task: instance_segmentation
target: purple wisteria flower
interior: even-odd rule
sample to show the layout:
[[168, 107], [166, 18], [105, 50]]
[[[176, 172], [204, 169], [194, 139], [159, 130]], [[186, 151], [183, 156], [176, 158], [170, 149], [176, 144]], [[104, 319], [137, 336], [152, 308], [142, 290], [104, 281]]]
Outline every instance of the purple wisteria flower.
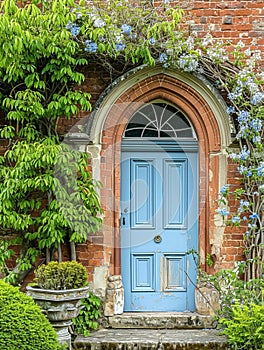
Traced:
[[188, 54], [184, 54], [180, 56], [178, 61], [179, 67], [185, 71], [190, 72], [195, 71], [198, 66], [198, 61], [197, 61], [195, 56]]
[[260, 144], [261, 142], [261, 136], [257, 135], [258, 136], [253, 136], [252, 141], [256, 144]]
[[248, 172], [248, 168], [246, 166], [242, 165], [241, 164], [238, 168], [239, 173], [242, 175], [246, 174]]
[[131, 33], [129, 36], [130, 39], [135, 40], [137, 39], [137, 33]]
[[241, 220], [239, 216], [233, 216], [231, 220], [233, 224], [236, 224], [240, 223]]
[[166, 53], [161, 53], [160, 57], [159, 58], [160, 63], [165, 63], [168, 59], [168, 57]]
[[248, 111], [242, 110], [241, 110], [238, 115], [238, 121], [240, 124], [245, 123], [247, 123], [250, 116], [250, 113]]
[[238, 156], [240, 160], [247, 160], [249, 158], [250, 154], [250, 150], [247, 149], [245, 145]]
[[243, 199], [241, 200], [240, 201], [240, 207], [245, 207], [245, 208], [249, 207], [250, 204], [249, 201], [247, 201]]
[[223, 195], [228, 193], [230, 185], [228, 184], [225, 185], [220, 188], [220, 194], [222, 194]]
[[85, 43], [86, 46], [84, 50], [91, 53], [96, 53], [98, 48], [98, 47], [96, 43], [90, 40], [86, 40]]
[[242, 96], [242, 88], [240, 87], [236, 87], [235, 91], [229, 93], [228, 96], [228, 97], [230, 101], [234, 101], [238, 99], [238, 98]]
[[106, 26], [105, 20], [104, 22], [101, 18], [96, 18], [93, 23], [93, 26], [96, 28], [101, 28], [105, 26]]
[[258, 168], [256, 168], [257, 174], [257, 176], [261, 176], [264, 177], [264, 162], [261, 162]]
[[229, 210], [228, 212], [226, 208], [219, 208], [218, 211], [219, 214], [223, 216], [228, 216], [229, 214]]
[[80, 28], [80, 27], [76, 25], [76, 24], [72, 22], [68, 22], [67, 26], [66, 24], [66, 29], [68, 29], [71, 33], [73, 36], [77, 36], [79, 34]]
[[232, 114], [235, 113], [235, 107], [233, 106], [228, 106], [226, 110], [226, 111], [228, 114]]
[[252, 213], [249, 217], [251, 219], [258, 219], [259, 217], [260, 216], [256, 213]]
[[150, 44], [150, 45], [154, 45], [156, 41], [153, 37], [152, 38], [148, 38], [150, 39], [148, 40]]
[[251, 128], [255, 130], [257, 132], [261, 131], [262, 127], [262, 120], [255, 118], [257, 119], [252, 119], [249, 124]]
[[240, 153], [234, 153], [234, 152], [230, 154], [229, 153], [229, 158], [233, 159], [235, 161], [241, 160], [243, 161], [247, 160], [250, 156], [250, 150], [248, 150], [246, 146], [244, 146]]
[[262, 192], [264, 191], [264, 184], [263, 184], [259, 186], [258, 189], [261, 193]]
[[123, 51], [125, 48], [125, 44], [121, 43], [116, 43], [116, 51]]
[[132, 28], [131, 26], [126, 24], [122, 24], [121, 29], [121, 30], [124, 34], [129, 35], [131, 34]]
[[251, 99], [251, 103], [254, 105], [260, 104], [263, 100], [264, 98], [264, 94], [261, 92], [257, 92], [257, 93], [253, 95]]

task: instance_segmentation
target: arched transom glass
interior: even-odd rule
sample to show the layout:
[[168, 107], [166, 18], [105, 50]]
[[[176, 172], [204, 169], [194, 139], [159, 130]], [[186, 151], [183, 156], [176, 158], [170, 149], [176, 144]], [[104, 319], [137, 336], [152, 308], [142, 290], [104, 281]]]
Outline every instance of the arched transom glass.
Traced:
[[166, 137], [175, 138], [183, 138], [194, 139], [195, 137], [193, 129], [186, 117], [183, 114], [183, 113], [174, 107], [165, 103], [151, 103], [144, 106], [137, 111], [133, 116], [129, 122], [125, 130], [124, 137], [127, 138], [131, 137], [142, 138], [162, 138]]

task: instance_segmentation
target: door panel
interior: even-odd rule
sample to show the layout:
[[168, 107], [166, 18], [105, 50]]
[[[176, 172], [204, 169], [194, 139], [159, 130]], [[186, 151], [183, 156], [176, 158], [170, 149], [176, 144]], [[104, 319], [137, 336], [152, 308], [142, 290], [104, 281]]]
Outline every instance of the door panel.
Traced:
[[131, 216], [131, 229], [150, 228], [154, 228], [154, 200], [153, 196], [154, 192], [153, 165], [151, 160], [147, 161], [132, 159], [131, 162], [131, 191], [132, 195]]
[[197, 249], [198, 244], [197, 239], [198, 226], [197, 221], [198, 214], [197, 191], [197, 152], [167, 152], [159, 148], [155, 151], [122, 151], [121, 168], [121, 254], [122, 274], [125, 291], [125, 311], [194, 311], [194, 288], [196, 276], [196, 271], [193, 259], [187, 253], [189, 249]]
[[164, 229], [168, 228], [172, 229], [176, 229], [183, 228], [185, 225], [186, 216], [185, 215], [187, 208], [186, 209], [187, 200], [186, 196], [187, 190], [187, 160], [178, 161], [174, 159], [169, 160], [165, 159], [164, 164], [164, 173], [163, 177], [164, 181], [163, 204], [164, 211], [163, 215], [164, 225]]
[[141, 291], [155, 291], [155, 280], [154, 276], [155, 270], [154, 271], [155, 261], [155, 255], [153, 254], [133, 254], [131, 255], [132, 259], [132, 292]]
[[162, 267], [161, 272], [161, 276], [163, 276], [163, 283], [162, 290], [167, 291], [186, 291], [186, 278], [185, 274], [186, 266], [186, 257], [183, 253], [182, 255], [178, 254], [164, 254]]

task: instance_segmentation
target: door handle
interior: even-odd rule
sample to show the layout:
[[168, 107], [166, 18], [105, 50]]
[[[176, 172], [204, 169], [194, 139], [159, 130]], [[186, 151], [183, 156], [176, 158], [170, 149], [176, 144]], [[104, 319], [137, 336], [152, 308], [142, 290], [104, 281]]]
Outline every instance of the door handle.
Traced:
[[163, 238], [159, 235], [156, 235], [154, 238], [154, 242], [157, 243], [161, 243], [162, 239]]

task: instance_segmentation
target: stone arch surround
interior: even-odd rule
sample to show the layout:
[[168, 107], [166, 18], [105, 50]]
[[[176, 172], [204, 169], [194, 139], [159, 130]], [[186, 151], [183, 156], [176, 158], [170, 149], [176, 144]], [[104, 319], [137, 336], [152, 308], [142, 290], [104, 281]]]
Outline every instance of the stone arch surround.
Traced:
[[109, 274], [120, 274], [120, 210], [119, 206], [120, 198], [120, 167], [121, 145], [123, 133], [128, 122], [136, 110], [146, 103], [159, 100], [175, 105], [188, 117], [195, 130], [199, 144], [199, 247], [200, 259], [203, 263], [208, 252], [216, 255], [220, 252], [221, 238], [224, 233], [224, 227], [215, 224], [217, 215], [217, 199], [219, 191], [219, 187], [226, 183], [226, 172], [227, 166], [226, 149], [231, 142], [230, 124], [225, 109], [225, 105], [221, 98], [208, 83], [194, 76], [160, 68], [143, 69], [122, 80], [111, 89], [103, 99], [90, 125], [90, 139], [93, 143], [88, 148], [98, 147], [100, 154], [98, 165], [97, 176], [103, 184], [101, 192], [101, 201], [105, 211], [105, 215], [102, 229], [104, 240], [104, 263], [110, 267]]

